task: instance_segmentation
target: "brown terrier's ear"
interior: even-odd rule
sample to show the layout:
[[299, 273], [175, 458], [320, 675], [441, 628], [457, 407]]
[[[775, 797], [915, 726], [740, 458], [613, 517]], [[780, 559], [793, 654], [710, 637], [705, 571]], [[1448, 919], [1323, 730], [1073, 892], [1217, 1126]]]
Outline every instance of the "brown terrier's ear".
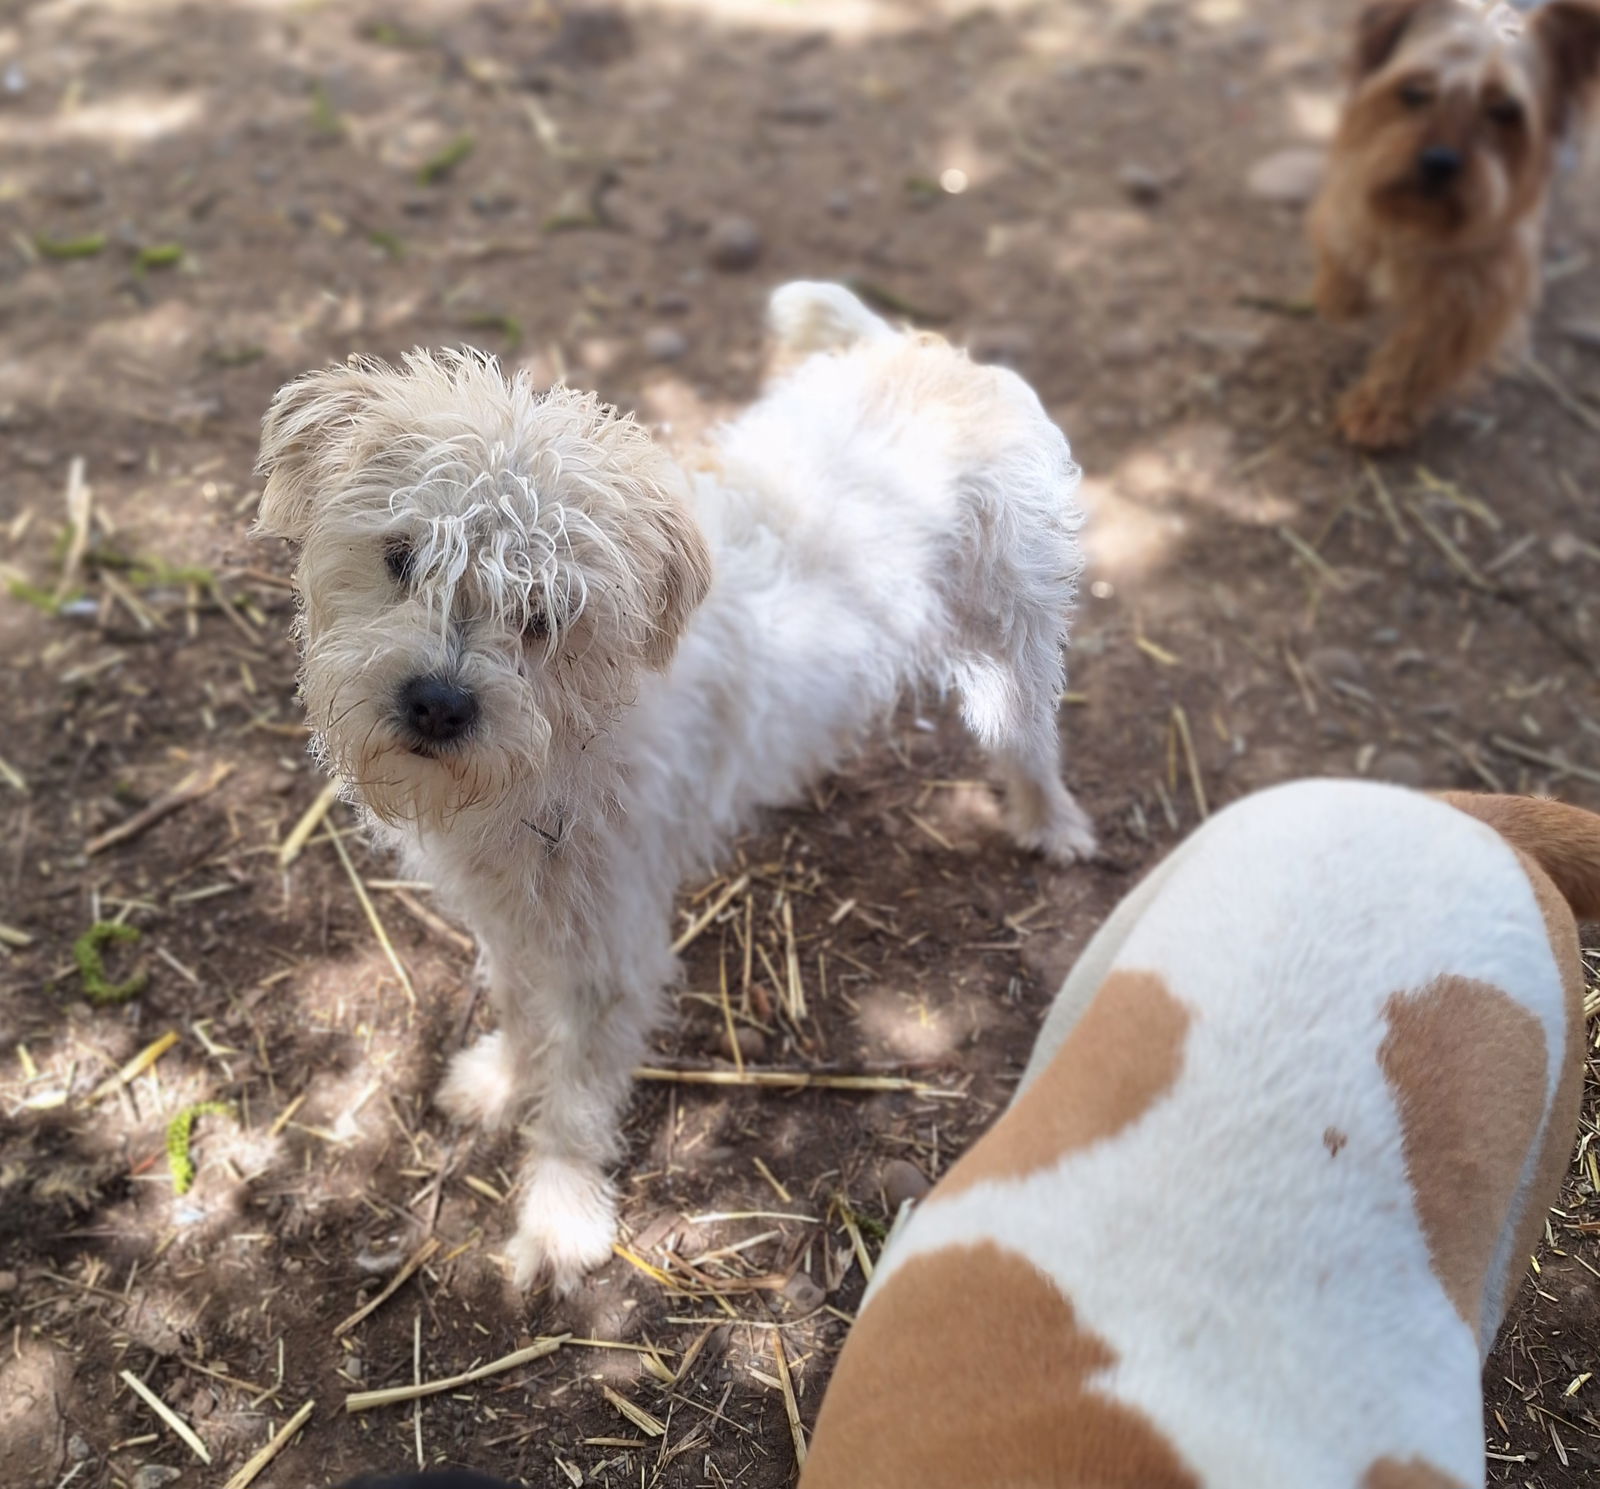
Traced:
[[1600, 4], [1595, 0], [1551, 0], [1534, 14], [1530, 22], [1531, 36], [1545, 66], [1547, 100], [1554, 134], [1564, 134], [1593, 106], [1600, 77]]
[[350, 426], [370, 398], [372, 373], [357, 363], [308, 373], [283, 386], [275, 396], [264, 419], [256, 473], [266, 479], [253, 534], [303, 541], [310, 527], [319, 478], [326, 473], [326, 452], [342, 426]]
[[1351, 61], [1352, 75], [1358, 80], [1378, 71], [1390, 60], [1405, 36], [1417, 23], [1432, 14], [1444, 13], [1455, 5], [1456, 0], [1372, 0], [1358, 15], [1355, 28], [1355, 46]]

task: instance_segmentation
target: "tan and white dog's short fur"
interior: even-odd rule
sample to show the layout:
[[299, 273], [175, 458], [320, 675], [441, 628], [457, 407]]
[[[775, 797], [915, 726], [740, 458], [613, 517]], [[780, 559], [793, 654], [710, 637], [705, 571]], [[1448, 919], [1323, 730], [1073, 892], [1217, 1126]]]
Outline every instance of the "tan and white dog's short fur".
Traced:
[[685, 473], [637, 426], [591, 396], [559, 388], [540, 394], [475, 354], [412, 354], [400, 370], [367, 361], [309, 375], [282, 388], [264, 422], [260, 530], [300, 543], [302, 691], [319, 752], [384, 838], [476, 932], [501, 1029], [454, 1059], [440, 1098], [450, 1113], [492, 1127], [521, 1120], [528, 1140], [518, 1229], [510, 1250], [521, 1284], [547, 1271], [564, 1290], [611, 1252], [615, 1203], [603, 1169], [619, 1155], [619, 1114], [674, 967], [671, 908], [685, 876], [705, 872], [761, 805], [787, 802], [841, 761], [909, 686], [949, 687], [1006, 781], [1009, 827], [1018, 841], [1065, 864], [1094, 851], [1092, 827], [1061, 781], [1057, 727], [1066, 628], [1080, 562], [1070, 447], [1024, 382], [930, 338], [896, 332], [838, 286], [793, 283], [774, 294], [770, 314], [782, 373], [755, 405], [723, 432], [703, 468]]
[[801, 1489], [1070, 1489], [1432, 1489], [1485, 1484], [1480, 1368], [1557, 1193], [1574, 1141], [1584, 1056], [1581, 967], [1573, 913], [1600, 915], [1600, 816], [1528, 797], [1428, 796], [1372, 783], [1321, 781], [1280, 786], [1235, 804], [1202, 827], [1118, 906], [1064, 983], [1008, 1113], [946, 1176], [886, 1249], [822, 1405]]

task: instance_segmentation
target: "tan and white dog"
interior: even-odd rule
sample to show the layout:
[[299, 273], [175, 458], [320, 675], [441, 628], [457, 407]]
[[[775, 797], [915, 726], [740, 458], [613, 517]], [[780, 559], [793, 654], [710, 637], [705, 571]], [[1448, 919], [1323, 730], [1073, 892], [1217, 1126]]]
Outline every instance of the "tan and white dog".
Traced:
[[801, 1489], [1069, 1489], [1428, 1489], [1485, 1484], [1480, 1368], [1554, 1200], [1574, 1141], [1583, 1065], [1582, 975], [1574, 916], [1600, 916], [1600, 816], [1552, 802], [1517, 797], [1429, 796], [1371, 783], [1312, 780], [1272, 789], [1231, 806], [1200, 829], [1125, 899], [1086, 949], [1056, 999], [1014, 1102], [888, 1245], [823, 1403]]

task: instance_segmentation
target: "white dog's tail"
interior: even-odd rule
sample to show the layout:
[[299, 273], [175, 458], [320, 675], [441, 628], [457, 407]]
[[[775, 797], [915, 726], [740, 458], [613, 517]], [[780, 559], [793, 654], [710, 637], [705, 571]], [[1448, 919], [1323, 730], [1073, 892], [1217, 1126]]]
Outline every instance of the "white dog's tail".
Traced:
[[779, 287], [769, 298], [768, 325], [779, 347], [786, 352], [808, 354], [846, 348], [860, 342], [889, 338], [896, 334], [889, 324], [871, 312], [855, 295], [839, 284], [798, 280]]

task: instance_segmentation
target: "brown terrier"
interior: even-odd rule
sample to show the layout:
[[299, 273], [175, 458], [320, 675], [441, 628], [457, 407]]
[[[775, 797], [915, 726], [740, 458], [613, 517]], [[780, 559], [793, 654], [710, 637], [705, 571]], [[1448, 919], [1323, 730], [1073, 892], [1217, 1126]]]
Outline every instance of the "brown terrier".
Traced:
[[1347, 321], [1379, 306], [1392, 322], [1362, 379], [1343, 397], [1339, 425], [1351, 443], [1372, 449], [1399, 445], [1413, 437], [1439, 399], [1521, 334], [1540, 294], [1539, 260], [1546, 201], [1560, 140], [1588, 109], [1600, 71], [1600, 0], [1550, 0], [1530, 18], [1522, 34], [1508, 34], [1463, 0], [1373, 0], [1358, 19], [1352, 86], [1309, 225], [1319, 265], [1314, 293], [1317, 310], [1327, 321]]

